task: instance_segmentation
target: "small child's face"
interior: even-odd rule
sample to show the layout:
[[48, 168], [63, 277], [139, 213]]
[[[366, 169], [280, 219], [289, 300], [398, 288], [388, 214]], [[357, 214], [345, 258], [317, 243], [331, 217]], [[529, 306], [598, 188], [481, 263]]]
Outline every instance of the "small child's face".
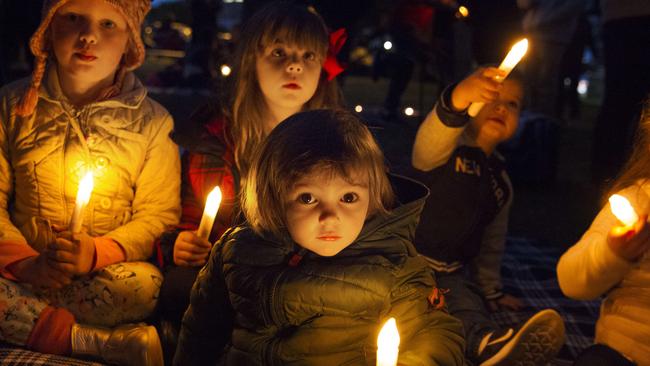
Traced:
[[325, 172], [309, 174], [300, 179], [286, 197], [287, 205], [286, 219], [289, 232], [294, 241], [303, 247], [321, 256], [334, 256], [353, 242], [358, 236], [362, 228], [368, 213], [369, 203], [369, 192], [367, 180], [359, 179], [349, 181], [336, 174], [326, 170]]
[[59, 71], [64, 73], [63, 77], [73, 81], [78, 81], [85, 84], [106, 81], [112, 83], [114, 75], [126, 50], [129, 34], [126, 20], [115, 7], [104, 0], [71, 0], [57, 10], [51, 25], [51, 40]]
[[523, 94], [522, 86], [518, 81], [506, 79], [503, 84], [498, 97], [495, 101], [485, 104], [479, 113], [472, 121], [472, 128], [484, 139], [489, 139], [497, 144], [505, 141], [511, 138], [517, 129]]
[[314, 50], [306, 49], [295, 45], [291, 45], [281, 42], [277, 42], [266, 47], [261, 54], [258, 54], [256, 61], [256, 71], [260, 88], [269, 107], [287, 109], [298, 111], [311, 99], [317, 89], [322, 67], [320, 58]]

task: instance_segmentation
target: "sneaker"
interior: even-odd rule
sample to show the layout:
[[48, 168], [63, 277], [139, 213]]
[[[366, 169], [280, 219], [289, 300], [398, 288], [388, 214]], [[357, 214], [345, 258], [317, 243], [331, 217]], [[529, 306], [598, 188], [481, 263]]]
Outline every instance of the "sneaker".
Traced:
[[565, 331], [563, 320], [555, 310], [547, 309], [539, 312], [533, 316], [516, 332], [512, 329], [493, 333], [487, 337], [487, 341], [479, 356], [481, 366], [505, 365], [528, 366], [544, 365], [548, 362], [557, 354], [564, 343]]

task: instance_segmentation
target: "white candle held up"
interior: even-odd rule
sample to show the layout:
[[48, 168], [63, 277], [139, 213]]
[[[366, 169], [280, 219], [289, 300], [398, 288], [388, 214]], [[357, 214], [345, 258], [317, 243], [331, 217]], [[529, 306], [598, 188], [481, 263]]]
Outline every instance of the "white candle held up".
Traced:
[[634, 209], [626, 198], [617, 194], [613, 194], [609, 199], [610, 206], [613, 213], [617, 218], [620, 221], [626, 226], [630, 227], [634, 225], [639, 219], [637, 214]]
[[77, 233], [81, 231], [83, 220], [83, 213], [85, 208], [89, 201], [93, 188], [93, 176], [92, 172], [88, 172], [80, 181], [77, 193], [76, 199], [75, 206], [69, 228], [73, 233]]
[[391, 318], [386, 321], [379, 334], [377, 342], [378, 346], [377, 353], [377, 359], [376, 366], [394, 366], [397, 364], [399, 349], [400, 337], [396, 326], [396, 322], [395, 318]]
[[[505, 75], [502, 77], [498, 77], [495, 79], [499, 82], [503, 82], [503, 81], [520, 61], [526, 53], [528, 48], [528, 40], [525, 38], [516, 43], [510, 50], [505, 58], [499, 66], [498, 69], [504, 71]], [[484, 105], [484, 103], [477, 102], [479, 103], [472, 103], [469, 108], [468, 113], [471, 117], [475, 117], [480, 111]]]
[[207, 200], [197, 233], [198, 236], [204, 239], [208, 240], [216, 216], [222, 199], [222, 194], [218, 185], [208, 194]]

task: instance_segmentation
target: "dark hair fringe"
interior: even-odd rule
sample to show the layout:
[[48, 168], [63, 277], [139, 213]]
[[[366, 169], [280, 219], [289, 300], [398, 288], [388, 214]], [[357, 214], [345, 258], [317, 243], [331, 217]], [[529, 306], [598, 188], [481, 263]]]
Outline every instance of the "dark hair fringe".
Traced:
[[258, 233], [267, 232], [278, 234], [281, 229], [286, 227], [285, 216], [286, 209], [285, 195], [293, 188], [293, 184], [302, 177], [316, 171], [353, 179], [357, 177], [350, 173], [360, 172], [366, 176], [370, 197], [369, 212], [382, 214], [388, 212], [394, 204], [394, 194], [387, 176], [384, 156], [369, 130], [355, 115], [348, 111], [322, 109], [298, 113], [290, 117], [276, 127], [265, 140], [253, 159], [245, 184], [242, 206], [243, 211], [252, 228]]

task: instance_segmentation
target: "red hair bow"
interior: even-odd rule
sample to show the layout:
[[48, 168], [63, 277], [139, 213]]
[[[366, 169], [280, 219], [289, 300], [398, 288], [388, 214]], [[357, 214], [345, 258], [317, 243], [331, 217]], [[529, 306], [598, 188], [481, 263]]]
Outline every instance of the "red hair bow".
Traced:
[[347, 39], [347, 34], [345, 28], [341, 28], [329, 34], [329, 46], [323, 68], [327, 75], [327, 80], [330, 81], [332, 80], [344, 70], [343, 66], [340, 64], [336, 58], [336, 56], [339, 52]]

